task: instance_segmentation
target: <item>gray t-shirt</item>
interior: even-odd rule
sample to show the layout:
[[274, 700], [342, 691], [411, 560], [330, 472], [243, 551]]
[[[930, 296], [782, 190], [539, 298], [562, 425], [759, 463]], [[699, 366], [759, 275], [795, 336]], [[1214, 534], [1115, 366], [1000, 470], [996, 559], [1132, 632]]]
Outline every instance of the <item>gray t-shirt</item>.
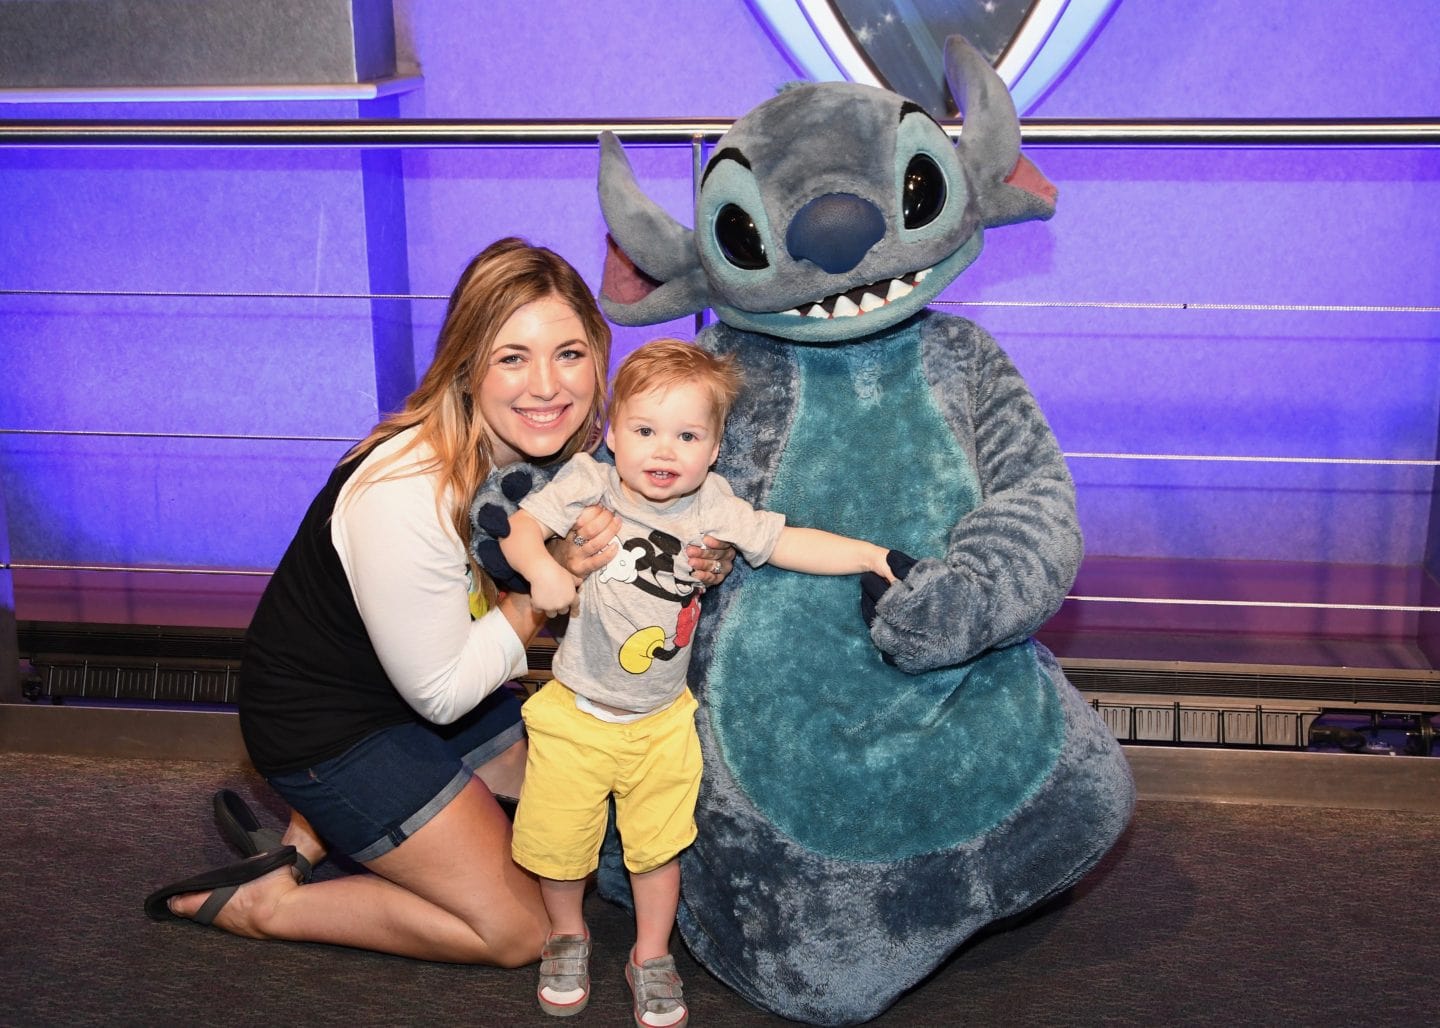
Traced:
[[583, 508], [597, 502], [616, 512], [622, 522], [618, 553], [606, 567], [587, 576], [579, 589], [579, 613], [573, 616], [553, 662], [554, 676], [581, 696], [619, 709], [638, 712], [660, 709], [672, 702], [685, 688], [692, 635], [699, 617], [701, 590], [690, 574], [684, 547], [708, 534], [732, 544], [752, 566], [766, 563], [786, 523], [782, 514], [760, 511], [735, 496], [724, 478], [711, 472], [698, 491], [661, 507], [626, 495], [615, 469], [581, 453], [571, 459], [547, 486], [523, 499], [519, 505], [555, 535], [568, 531]]

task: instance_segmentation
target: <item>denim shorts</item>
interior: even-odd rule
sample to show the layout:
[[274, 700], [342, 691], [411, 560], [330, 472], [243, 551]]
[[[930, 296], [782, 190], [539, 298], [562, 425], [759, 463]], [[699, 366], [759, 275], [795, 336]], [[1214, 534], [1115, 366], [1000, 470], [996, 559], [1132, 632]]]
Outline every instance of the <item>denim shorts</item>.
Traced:
[[500, 688], [465, 717], [445, 727], [420, 721], [384, 728], [360, 741], [341, 755], [305, 769], [267, 778], [271, 786], [297, 811], [304, 816], [328, 846], [359, 862], [372, 860], [394, 849], [443, 809], [466, 786], [474, 770], [524, 738], [519, 698], [507, 688]]

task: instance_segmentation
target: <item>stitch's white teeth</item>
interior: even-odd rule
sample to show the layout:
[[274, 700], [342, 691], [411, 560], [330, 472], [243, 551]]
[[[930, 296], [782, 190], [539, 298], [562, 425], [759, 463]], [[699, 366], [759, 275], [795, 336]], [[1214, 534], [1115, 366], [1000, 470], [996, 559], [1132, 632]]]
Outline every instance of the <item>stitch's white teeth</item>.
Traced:
[[[908, 275], [914, 282], [906, 282], [902, 276], [847, 291], [812, 304], [803, 311], [798, 307], [778, 312], [782, 315], [824, 319], [840, 317], [852, 317], [876, 310], [911, 293], [915, 287], [929, 275], [933, 268], [927, 268]], [[883, 285], [884, 297], [879, 296]], [[859, 295], [858, 305], [853, 297]]]

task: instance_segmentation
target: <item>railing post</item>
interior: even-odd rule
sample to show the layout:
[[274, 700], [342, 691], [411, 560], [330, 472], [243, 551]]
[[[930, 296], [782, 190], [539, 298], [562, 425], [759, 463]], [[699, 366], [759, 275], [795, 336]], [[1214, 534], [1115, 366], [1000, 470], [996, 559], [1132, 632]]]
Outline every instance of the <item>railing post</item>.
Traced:
[[[691, 155], [692, 199], [698, 199], [703, 176], [705, 157], [705, 138], [703, 134], [697, 133], [691, 137]], [[696, 312], [694, 316], [694, 330], [697, 335], [706, 327], [706, 308]]]
[[[402, 156], [398, 150], [361, 150], [360, 157], [369, 293], [380, 295], [403, 295], [409, 292], [408, 241]], [[406, 399], [417, 385], [410, 301], [378, 298], [370, 300], [370, 318], [376, 382], [377, 420], [403, 408]], [[363, 105], [372, 115], [396, 110], [393, 98]]]
[[19, 664], [17, 628], [14, 599], [13, 577], [10, 565], [10, 548], [3, 479], [0, 479], [0, 703], [17, 703], [22, 699]]
[[[1418, 573], [1420, 579], [1419, 602], [1422, 607], [1440, 606], [1440, 466], [1431, 479], [1430, 514], [1424, 553]], [[1440, 666], [1440, 615], [1423, 611], [1419, 616], [1417, 631], [1418, 645], [1432, 667]], [[1437, 426], [1436, 457], [1440, 461], [1440, 426]]]

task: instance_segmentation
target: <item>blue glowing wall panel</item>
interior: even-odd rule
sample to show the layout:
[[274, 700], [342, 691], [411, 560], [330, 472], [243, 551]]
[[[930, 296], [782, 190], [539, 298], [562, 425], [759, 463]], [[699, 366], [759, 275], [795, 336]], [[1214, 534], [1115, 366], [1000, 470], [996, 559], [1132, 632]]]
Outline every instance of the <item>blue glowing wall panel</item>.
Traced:
[[403, 50], [408, 47], [425, 78], [425, 89], [401, 98], [403, 117], [518, 118], [736, 117], [802, 76], [776, 46], [744, 0], [627, 0], [622, 4], [559, 0], [541, 5], [514, 3], [452, 4], [410, 3], [396, 40]]
[[1438, 90], [1434, 9], [1408, 0], [1268, 0], [1198, 0], [1185, 4], [1123, 0], [1071, 69], [1028, 114], [1035, 117], [1076, 118], [1247, 118], [1434, 117]]
[[[411, 277], [417, 294], [447, 295], [469, 259], [490, 240], [515, 233], [566, 256], [598, 292], [605, 253], [605, 225], [595, 198], [598, 147], [418, 151], [405, 155], [407, 215], [412, 235], [425, 237], [429, 244], [411, 255]], [[687, 225], [692, 218], [689, 148], [635, 146], [628, 151], [638, 174], [654, 197]], [[445, 305], [439, 301], [415, 302], [416, 366], [422, 370], [431, 357]], [[644, 340], [665, 334], [694, 337], [693, 318], [669, 324], [633, 330], [616, 326], [612, 371], [623, 355]]]
[[[1440, 268], [1430, 255], [1440, 227], [1440, 155], [1432, 151], [1080, 150], [1036, 149], [1034, 159], [1062, 188], [1054, 221], [992, 230], [979, 261], [947, 291], [946, 299], [1284, 306], [1425, 305], [1440, 292]], [[959, 306], [948, 309], [981, 322], [999, 338], [1031, 382], [1066, 452], [1231, 455], [1432, 460], [1440, 412], [1440, 314], [1060, 307], [1023, 310]], [[1423, 557], [1433, 472], [1423, 467], [1143, 462], [1072, 459], [1090, 554], [1416, 565]]]
[[[560, 3], [543, 18], [522, 5], [449, 6], [414, 5], [399, 36], [425, 74], [425, 88], [399, 98], [400, 116], [412, 118], [613, 118], [738, 116], [800, 77], [744, 2], [686, 3], [652, 0], [627, 4], [623, 19], [587, 4]], [[595, 198], [598, 148], [584, 147], [486, 149], [478, 151], [413, 150], [405, 154], [407, 220], [411, 237], [411, 278], [417, 294], [446, 294], [469, 258], [490, 240], [516, 233], [565, 255], [598, 291], [604, 255], [604, 224]], [[690, 149], [635, 147], [629, 155], [649, 193], [688, 226], [692, 217]], [[415, 305], [415, 361], [422, 370], [431, 355], [444, 304], [425, 300]], [[693, 337], [694, 319], [643, 329], [615, 328], [615, 361], [646, 339], [665, 334]], [[485, 40], [506, 40], [506, 46], [486, 46]]]
[[[5, 288], [181, 292], [369, 293], [362, 184], [358, 154], [341, 151], [158, 151], [0, 150], [0, 193], [9, 215], [0, 250]], [[118, 432], [354, 437], [373, 423], [377, 404], [370, 305], [365, 300], [297, 301], [293, 299], [35, 296], [0, 297], [0, 356], [6, 381], [2, 427]], [[7, 436], [0, 461], [10, 514], [11, 551], [15, 561], [269, 567], [279, 558], [297, 515], [344, 445], [334, 442], [311, 443], [56, 436]]]
[[[468, 258], [493, 238], [515, 232], [559, 250], [598, 287], [603, 251], [593, 148], [357, 151], [0, 151], [0, 288], [446, 294]], [[1435, 151], [1047, 150], [1033, 155], [1062, 191], [1054, 221], [992, 231], [980, 261], [949, 290], [946, 301], [1433, 305], [1437, 290], [1437, 157]], [[1435, 458], [1440, 324], [1434, 314], [941, 306], [985, 324], [1017, 359], [1069, 451]], [[444, 302], [0, 296], [0, 427], [359, 437], [429, 360]], [[0, 117], [85, 118], [615, 117], [740, 115], [797, 75], [742, 0], [628, 3], [622, 20], [606, 5], [560, 0], [539, 15], [519, 5], [396, 5], [401, 58], [424, 74], [424, 87], [385, 104], [0, 106]], [[1038, 117], [1335, 117], [1433, 114], [1440, 102], [1431, 30], [1406, 0], [1326, 4], [1205, 0], [1189, 5], [1122, 3], [1086, 52], [1035, 109]], [[261, 567], [272, 565], [343, 443], [127, 439], [0, 435], [0, 468], [13, 561]], [[1415, 565], [1424, 559], [1434, 474], [1426, 469], [1078, 460], [1073, 462], [1091, 555]], [[687, 149], [630, 148], [644, 187], [688, 226], [691, 158]], [[691, 322], [617, 332], [617, 354], [656, 334], [691, 335]]]

